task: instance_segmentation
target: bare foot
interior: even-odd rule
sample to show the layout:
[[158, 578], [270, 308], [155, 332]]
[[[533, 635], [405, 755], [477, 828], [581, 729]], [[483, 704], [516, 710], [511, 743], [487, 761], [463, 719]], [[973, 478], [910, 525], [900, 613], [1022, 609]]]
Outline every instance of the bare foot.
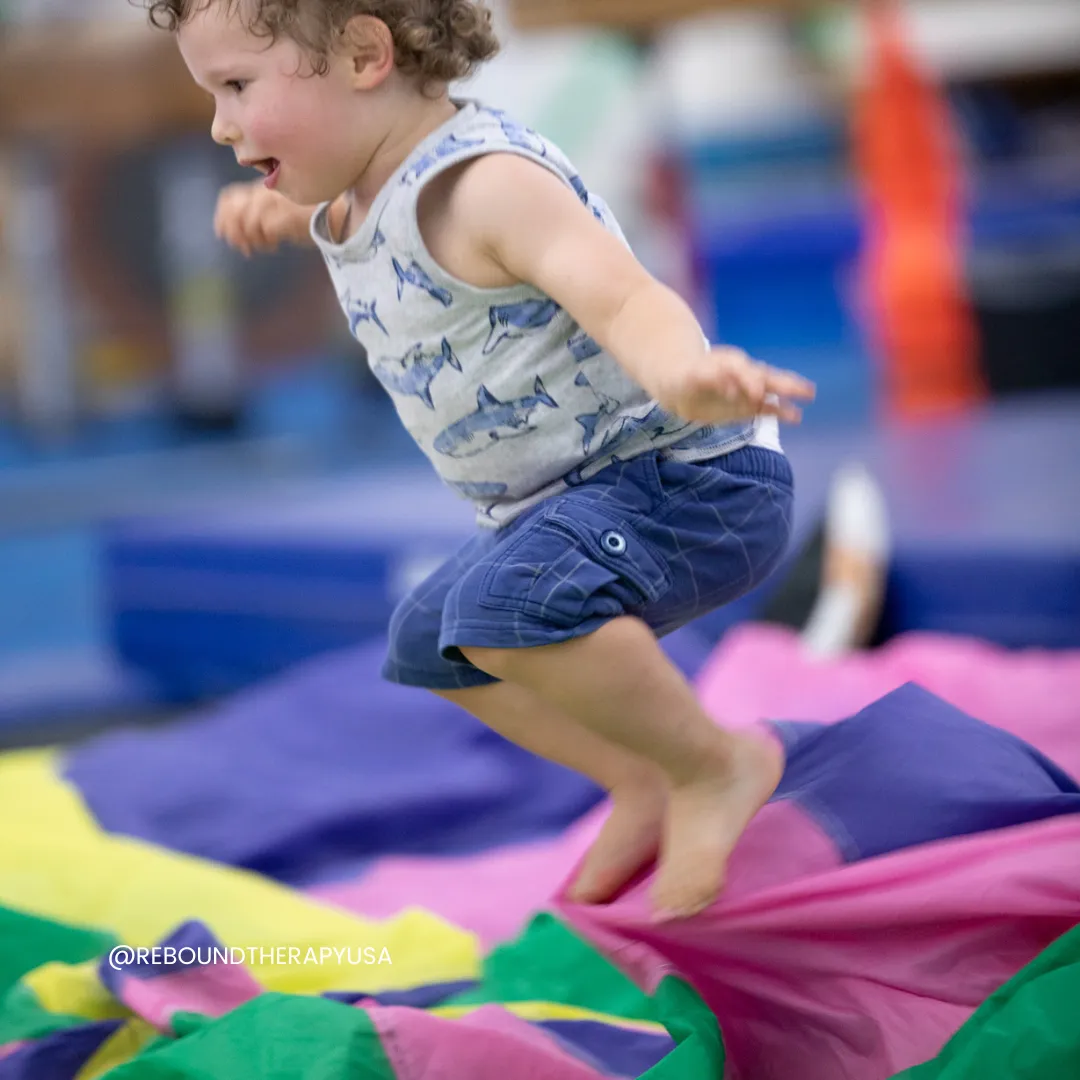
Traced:
[[667, 807], [667, 788], [659, 774], [654, 784], [633, 786], [612, 792], [612, 811], [586, 856], [583, 866], [567, 895], [571, 901], [586, 904], [598, 904], [609, 900], [648, 862], [655, 858], [661, 845], [664, 818]]
[[783, 773], [783, 756], [779, 747], [765, 737], [740, 734], [727, 735], [730, 748], [726, 759], [687, 784], [671, 789], [663, 856], [652, 895], [657, 921], [692, 917], [710, 906], [717, 898], [723, 886], [728, 858], [745, 829], [776, 790]]

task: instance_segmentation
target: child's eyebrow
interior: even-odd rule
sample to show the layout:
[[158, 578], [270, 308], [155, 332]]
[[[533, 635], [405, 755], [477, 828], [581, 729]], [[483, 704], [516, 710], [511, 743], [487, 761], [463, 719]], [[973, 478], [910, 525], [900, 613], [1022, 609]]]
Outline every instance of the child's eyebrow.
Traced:
[[231, 68], [222, 68], [220, 69], [215, 69], [204, 72], [204, 77], [209, 84], [222, 84], [243, 77], [237, 73], [237, 69]]

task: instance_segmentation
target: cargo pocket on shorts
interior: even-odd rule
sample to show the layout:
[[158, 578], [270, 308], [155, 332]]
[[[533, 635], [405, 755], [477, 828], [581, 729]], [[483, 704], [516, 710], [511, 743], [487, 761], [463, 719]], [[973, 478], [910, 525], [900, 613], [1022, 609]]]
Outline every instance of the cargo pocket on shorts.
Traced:
[[672, 578], [662, 559], [622, 517], [584, 501], [552, 507], [510, 544], [486, 573], [479, 600], [484, 606], [519, 611], [531, 618], [561, 628], [571, 628], [587, 619], [632, 614], [661, 599], [671, 586]]

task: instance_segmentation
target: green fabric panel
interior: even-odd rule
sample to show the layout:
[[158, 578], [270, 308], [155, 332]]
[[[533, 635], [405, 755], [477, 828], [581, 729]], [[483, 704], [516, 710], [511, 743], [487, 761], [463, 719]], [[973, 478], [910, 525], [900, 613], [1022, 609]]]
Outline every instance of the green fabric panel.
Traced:
[[216, 1020], [187, 1014], [174, 1017], [174, 1028], [181, 1036], [109, 1071], [102, 1080], [329, 1080], [397, 1080], [367, 1012], [322, 998], [266, 993]]
[[84, 1018], [51, 1012], [42, 1007], [33, 991], [25, 985], [16, 985], [0, 1001], [0, 1045], [16, 1041], [39, 1038], [60, 1030], [82, 1026], [89, 1022]]
[[549, 912], [536, 917], [517, 941], [495, 950], [484, 963], [480, 986], [453, 997], [447, 1004], [479, 1004], [530, 1001], [547, 1001], [588, 1009], [626, 1019], [651, 1021], [663, 1024], [679, 1046], [645, 1075], [650, 1080], [713, 1080], [724, 1073], [725, 1057], [721, 1035], [716, 1019], [695, 990], [686, 982], [672, 976], [663, 979], [652, 999], [600, 953]]
[[5, 993], [26, 974], [47, 963], [55, 961], [70, 964], [79, 964], [107, 954], [118, 942], [113, 936], [98, 930], [83, 929], [54, 922], [0, 906], [0, 994]]
[[50, 1012], [42, 1007], [32, 989], [19, 982], [25, 975], [50, 962], [78, 964], [93, 960], [107, 953], [117, 942], [113, 936], [103, 932], [69, 926], [0, 906], [0, 1045], [19, 1040], [38, 1038], [56, 1031], [86, 1024], [85, 1019]]
[[892, 1080], [1078, 1080], [1080, 1076], [1080, 926], [1064, 936], [995, 993], [981, 1006], [934, 1060], [898, 1074]]
[[726, 1057], [720, 1030], [715, 1017], [692, 987], [680, 979], [669, 976], [658, 985], [655, 1002], [661, 1018], [677, 1045], [676, 1049], [646, 1073], [639, 1080], [715, 1080], [725, 1074]]
[[655, 1006], [651, 999], [598, 952], [553, 915], [546, 913], [534, 918], [517, 941], [497, 948], [485, 959], [479, 986], [452, 997], [446, 1004], [480, 1004], [531, 1001], [549, 1001], [610, 1014], [629, 1019], [658, 1021]]

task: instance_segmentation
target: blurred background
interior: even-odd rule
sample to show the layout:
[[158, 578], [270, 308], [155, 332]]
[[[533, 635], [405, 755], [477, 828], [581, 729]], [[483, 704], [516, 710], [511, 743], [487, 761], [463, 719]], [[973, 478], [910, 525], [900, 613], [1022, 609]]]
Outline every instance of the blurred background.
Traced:
[[[921, 630], [973, 636], [1013, 648], [1080, 648], [1080, 39], [1077, 0], [906, 0], [890, 3], [700, 0], [492, 0], [505, 51], [460, 92], [497, 103], [556, 140], [615, 209], [643, 262], [692, 301], [711, 336], [816, 379], [820, 396], [801, 429], [785, 436], [800, 484], [800, 544], [820, 525], [836, 468], [857, 459], [881, 484], [892, 529], [888, 590], [875, 640]], [[469, 509], [436, 485], [359, 356], [316, 254], [293, 250], [247, 262], [215, 241], [210, 223], [218, 190], [244, 173], [209, 137], [209, 102], [191, 84], [169, 37], [148, 29], [144, 10], [123, 0], [0, 0], [0, 735], [6, 744], [49, 741], [128, 719], [166, 716], [277, 675], [310, 658], [378, 638], [398, 597], [469, 532]], [[706, 646], [768, 599], [763, 594], [699, 627]]]

